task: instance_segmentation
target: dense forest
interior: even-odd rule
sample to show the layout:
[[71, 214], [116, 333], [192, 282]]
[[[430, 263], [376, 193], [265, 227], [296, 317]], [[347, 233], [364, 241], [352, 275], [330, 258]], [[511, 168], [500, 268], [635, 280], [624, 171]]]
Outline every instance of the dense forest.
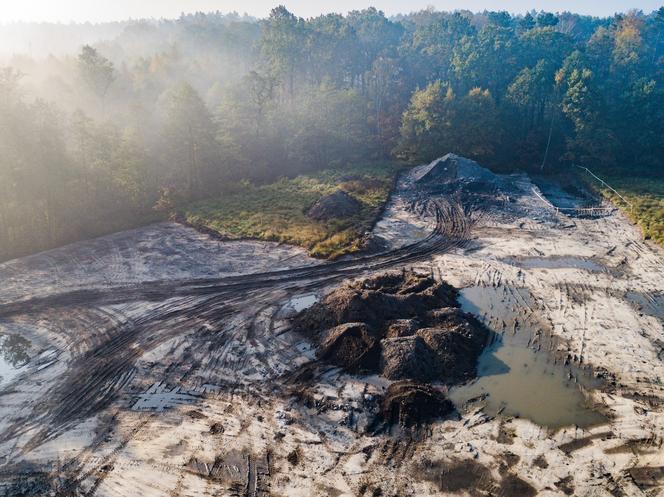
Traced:
[[[103, 36], [68, 53], [3, 53], [0, 61], [0, 261], [76, 240], [147, 222], [190, 202], [229, 192], [242, 182], [265, 183], [282, 176], [361, 162], [392, 160], [423, 162], [447, 152], [463, 154], [495, 168], [553, 171], [577, 163], [605, 171], [625, 170], [645, 175], [664, 174], [664, 7], [653, 13], [631, 12], [607, 18], [537, 12], [516, 16], [503, 12], [440, 12], [429, 10], [391, 18], [374, 9], [302, 19], [280, 6], [263, 20], [219, 13], [183, 15], [177, 20], [143, 20], [98, 27]], [[71, 45], [81, 26], [21, 26], [0, 26], [0, 39], [5, 31], [52, 29]]]

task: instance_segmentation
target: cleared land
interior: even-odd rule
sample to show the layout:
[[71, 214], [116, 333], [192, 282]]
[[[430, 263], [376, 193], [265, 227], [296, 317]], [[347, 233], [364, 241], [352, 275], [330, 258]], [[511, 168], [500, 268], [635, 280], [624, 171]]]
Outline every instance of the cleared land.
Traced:
[[[274, 183], [258, 186], [247, 184], [239, 185], [237, 190], [221, 197], [200, 202], [184, 210], [181, 214], [185, 221], [193, 226], [210, 230], [225, 239], [254, 239], [287, 243], [303, 247], [314, 257], [333, 258], [360, 250], [366, 233], [372, 226], [389, 196], [396, 174], [403, 169], [393, 164], [378, 164], [325, 171], [309, 175], [302, 175], [292, 179], [282, 179]], [[360, 210], [354, 215], [338, 219], [316, 220], [307, 215], [309, 208], [322, 197], [341, 189], [360, 202]]]
[[[177, 224], [166, 223], [82, 243], [0, 265], [0, 334], [25, 337], [30, 343], [14, 344], [24, 355], [0, 365], [13, 375], [0, 383], [0, 494], [11, 495], [169, 496], [457, 495], [651, 497], [664, 493], [664, 331], [664, 257], [660, 249], [642, 241], [639, 231], [619, 212], [593, 220], [560, 216], [535, 196], [528, 176], [493, 177], [488, 172], [464, 185], [418, 184], [419, 168], [403, 176], [374, 234], [386, 251], [326, 262], [309, 258], [303, 250], [264, 241], [222, 242]], [[351, 374], [315, 357], [315, 343], [290, 325], [297, 307], [324, 297], [345, 280], [403, 267], [462, 289], [465, 304], [496, 336], [485, 376], [469, 386], [491, 395], [461, 396], [456, 412], [419, 429], [372, 430], [377, 405], [389, 390], [391, 380], [373, 375]], [[551, 409], [521, 410], [529, 389], [561, 409], [560, 416], [550, 421]], [[564, 396], [574, 391], [573, 406]]]

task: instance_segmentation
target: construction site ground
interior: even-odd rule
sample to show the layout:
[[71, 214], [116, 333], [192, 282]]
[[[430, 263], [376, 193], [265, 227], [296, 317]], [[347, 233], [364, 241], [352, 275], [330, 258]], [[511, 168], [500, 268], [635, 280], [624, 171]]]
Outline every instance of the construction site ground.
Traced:
[[[467, 193], [417, 183], [422, 172], [416, 168], [403, 176], [373, 235], [380, 250], [331, 262], [310, 259], [303, 250], [262, 241], [221, 242], [176, 223], [163, 223], [84, 242], [0, 264], [0, 495], [133, 496], [456, 496], [664, 496], [664, 253], [643, 240], [638, 230], [618, 211], [592, 218], [568, 217], [540, 200], [541, 192], [526, 175], [492, 176], [464, 183]], [[449, 393], [458, 411], [426, 426], [371, 432], [372, 406], [390, 383], [382, 377], [350, 375], [317, 359], [309, 338], [292, 330], [289, 318], [346, 279], [405, 268], [429, 274], [460, 288], [465, 310], [475, 313], [497, 336], [492, 351], [504, 369], [480, 371], [480, 379]], [[526, 362], [520, 371], [513, 359]]]

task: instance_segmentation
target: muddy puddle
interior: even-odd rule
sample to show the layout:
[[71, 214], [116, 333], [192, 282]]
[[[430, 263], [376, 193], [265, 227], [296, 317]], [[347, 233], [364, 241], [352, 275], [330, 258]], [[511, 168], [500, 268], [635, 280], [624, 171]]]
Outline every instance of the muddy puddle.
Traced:
[[664, 293], [651, 293], [627, 292], [625, 298], [640, 311], [650, 316], [656, 317], [664, 321]]
[[29, 359], [30, 341], [18, 335], [11, 334], [0, 335], [0, 390], [13, 381], [23, 370]]
[[290, 300], [287, 305], [290, 308], [295, 312], [298, 313], [310, 307], [318, 301], [318, 297], [314, 294], [304, 295], [295, 297]]
[[563, 185], [552, 179], [534, 177], [533, 180], [547, 200], [556, 207], [563, 209], [578, 208], [583, 208], [590, 207], [597, 204], [596, 199], [592, 198], [589, 192], [580, 189], [572, 185]]
[[508, 258], [503, 261], [511, 265], [528, 269], [544, 268], [547, 269], [579, 269], [591, 272], [606, 272], [607, 268], [603, 265], [591, 259], [571, 256], [565, 256], [561, 257], [530, 257]]
[[138, 397], [131, 409], [135, 411], [144, 411], [161, 412], [167, 409], [173, 408], [179, 405], [185, 405], [193, 403], [199, 400], [199, 396], [182, 390], [178, 387], [168, 388], [163, 382], [157, 382], [150, 387], [146, 392], [138, 396]]
[[531, 308], [531, 298], [527, 291], [523, 289], [470, 287], [461, 291], [459, 301], [464, 311], [474, 314], [495, 332], [493, 343], [488, 346], [478, 360], [478, 378], [471, 383], [450, 390], [450, 398], [460, 409], [470, 401], [482, 402], [488, 415], [504, 415], [526, 418], [542, 426], [557, 428], [574, 425], [584, 427], [600, 424], [605, 421], [603, 416], [587, 407], [587, 403], [581, 388], [592, 387], [591, 379], [575, 374], [567, 367], [554, 361], [548, 352], [535, 350], [528, 345], [538, 331]]

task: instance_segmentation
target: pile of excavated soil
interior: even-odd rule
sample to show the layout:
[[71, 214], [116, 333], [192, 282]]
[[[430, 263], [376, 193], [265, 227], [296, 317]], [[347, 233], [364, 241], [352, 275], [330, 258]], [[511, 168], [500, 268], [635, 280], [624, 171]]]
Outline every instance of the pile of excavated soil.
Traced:
[[319, 221], [325, 221], [330, 219], [351, 217], [358, 214], [361, 209], [361, 203], [343, 190], [337, 190], [334, 193], [324, 196], [312, 205], [307, 214], [312, 219]]
[[481, 166], [476, 162], [467, 158], [450, 153], [441, 158], [434, 161], [428, 166], [422, 172], [416, 179], [419, 184], [442, 183], [458, 181], [475, 182], [483, 182], [488, 183], [497, 182], [499, 178], [489, 170]]
[[454, 411], [454, 406], [440, 391], [428, 385], [409, 381], [392, 383], [388, 388], [381, 405], [381, 414], [384, 420], [391, 424], [397, 424], [408, 427], [427, 422], [448, 414]]
[[415, 169], [412, 178], [419, 188], [432, 194], [442, 194], [453, 195], [467, 208], [474, 210], [487, 210], [493, 207], [501, 207], [506, 202], [513, 203], [515, 199], [524, 193], [514, 184], [514, 180], [495, 174], [488, 169], [481, 166], [473, 160], [453, 154], [448, 154], [425, 166]]
[[353, 322], [364, 322], [373, 330], [381, 333], [392, 325], [392, 321], [406, 319], [415, 319], [426, 316], [429, 311], [440, 308], [456, 306], [457, 290], [445, 283], [437, 283], [430, 277], [417, 275], [411, 272], [389, 272], [363, 280], [346, 283], [332, 292], [321, 302], [315, 304], [298, 315], [295, 319], [296, 328], [308, 334], [317, 336], [325, 330], [338, 325]]
[[[384, 419], [409, 425], [418, 410], [422, 411], [422, 422], [430, 419], [426, 406], [431, 401], [439, 415], [447, 414], [450, 409], [439, 409], [444, 403], [437, 397], [438, 391], [422, 384], [433, 382], [456, 384], [476, 376], [476, 364], [489, 336], [488, 330], [472, 316], [461, 311], [456, 301], [457, 290], [445, 282], [437, 282], [431, 277], [408, 272], [390, 272], [362, 280], [346, 283], [329, 294], [324, 300], [301, 312], [294, 319], [294, 328], [310, 337], [316, 344], [319, 358], [337, 365], [354, 374], [379, 374], [390, 380], [407, 382], [386, 397], [389, 406], [383, 409]], [[402, 402], [407, 412], [411, 405], [419, 405], [411, 414], [394, 414], [394, 402]]]
[[378, 338], [365, 323], [346, 323], [326, 330], [320, 338], [319, 347], [319, 356], [342, 367], [351, 372], [374, 369], [378, 363]]

